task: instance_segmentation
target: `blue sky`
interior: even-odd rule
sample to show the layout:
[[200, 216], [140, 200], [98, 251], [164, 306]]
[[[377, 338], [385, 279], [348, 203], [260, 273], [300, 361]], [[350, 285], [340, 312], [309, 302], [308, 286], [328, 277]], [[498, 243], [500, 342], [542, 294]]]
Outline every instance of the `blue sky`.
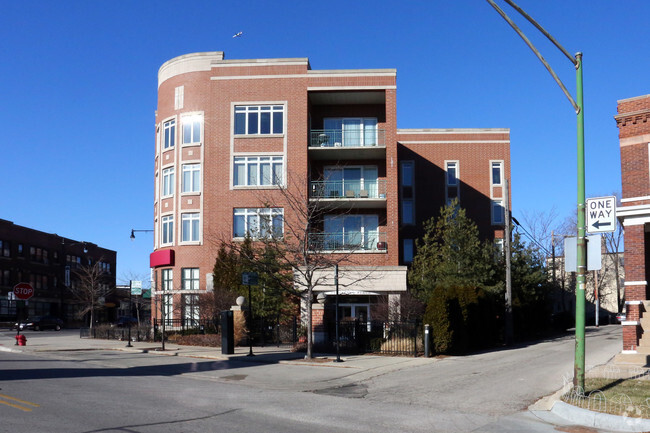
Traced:
[[[0, 124], [2, 132], [0, 217], [24, 226], [98, 244], [118, 252], [118, 280], [148, 275], [148, 256], [154, 244], [151, 233], [138, 233], [135, 242], [129, 239], [130, 229], [152, 229], [154, 129], [158, 67], [175, 56], [199, 51], [224, 51], [227, 59], [309, 57], [312, 69], [397, 68], [398, 128], [511, 128], [513, 215], [556, 211], [559, 220], [572, 214], [576, 205], [576, 116], [564, 95], [531, 51], [485, 0], [374, 2], [162, 1], [4, 1], [0, 18]], [[650, 1], [576, 0], [552, 1], [518, 0], [518, 4], [540, 23], [571, 53], [584, 52], [584, 71], [587, 197], [607, 195], [620, 190], [620, 160], [615, 120], [617, 100], [650, 93], [647, 82], [650, 60], [645, 44], [650, 38]], [[518, 23], [551, 64], [571, 92], [575, 96], [575, 71], [572, 64], [502, 1], [496, 2]], [[242, 30], [242, 38], [231, 36]]]

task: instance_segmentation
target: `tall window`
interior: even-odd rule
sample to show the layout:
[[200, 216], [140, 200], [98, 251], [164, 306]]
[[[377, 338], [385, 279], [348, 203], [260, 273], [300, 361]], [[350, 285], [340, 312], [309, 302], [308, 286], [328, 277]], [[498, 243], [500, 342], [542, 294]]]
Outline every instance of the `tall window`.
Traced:
[[173, 290], [173, 269], [163, 269], [162, 272], [162, 290], [165, 291], [169, 291]]
[[162, 216], [161, 244], [169, 244], [173, 243], [174, 235], [173, 237], [174, 229], [174, 216], [172, 215]]
[[283, 208], [236, 208], [234, 211], [234, 237], [239, 238], [249, 236], [253, 238], [282, 237], [283, 233]]
[[201, 165], [197, 163], [195, 164], [184, 164], [182, 167], [182, 192], [200, 192], [201, 176]]
[[185, 325], [196, 325], [199, 318], [199, 296], [195, 294], [184, 294], [183, 297], [184, 311], [184, 315]]
[[324, 127], [328, 145], [341, 146], [374, 146], [378, 144], [377, 135], [377, 118], [324, 118]]
[[182, 276], [182, 290], [199, 290], [199, 268], [183, 268], [181, 278]]
[[503, 163], [503, 162], [498, 161], [496, 162], [491, 162], [491, 179], [492, 185], [502, 185]]
[[166, 150], [175, 146], [175, 119], [173, 119], [168, 121], [163, 124], [163, 133], [164, 137], [163, 150]]
[[[168, 320], [172, 320], [173, 318], [173, 313], [174, 309], [173, 302], [173, 295], [169, 294], [167, 295], [163, 295], [164, 315], [166, 321]], [[170, 323], [168, 321], [168, 327]]]
[[[377, 166], [350, 166], [346, 167], [335, 166], [324, 168], [324, 181], [318, 192], [319, 195], [327, 198], [342, 197], [349, 197], [378, 198], [380, 193], [379, 189], [378, 172]], [[385, 195], [385, 188], [382, 188], [381, 194]]]
[[405, 161], [401, 163], [401, 174], [400, 178], [401, 184], [401, 196], [402, 224], [415, 224], [414, 205], [414, 165], [413, 161]]
[[377, 244], [379, 240], [378, 223], [378, 215], [325, 215], [324, 220], [325, 243], [323, 248], [327, 249], [354, 249], [373, 250], [377, 248]]
[[404, 263], [412, 263], [414, 255], [414, 240], [412, 239], [404, 239], [403, 242], [403, 259]]
[[492, 225], [500, 225], [504, 224], [505, 220], [505, 212], [504, 203], [502, 199], [494, 199], [491, 201], [491, 205]]
[[201, 136], [203, 120], [203, 116], [199, 114], [195, 114], [193, 115], [183, 116], [182, 120], [183, 126], [183, 135], [182, 142], [184, 145], [191, 144], [201, 144]]
[[166, 197], [170, 196], [174, 194], [175, 175], [175, 171], [174, 167], [170, 167], [162, 170], [163, 175], [163, 180], [162, 178], [163, 186], [163, 192], [161, 196]]
[[446, 164], [446, 200], [447, 206], [455, 199], [460, 199], [459, 194], [459, 169], [457, 161], [447, 161]]
[[238, 135], [258, 135], [283, 134], [284, 105], [261, 105], [259, 106], [235, 106], [234, 133]]
[[283, 185], [283, 176], [284, 156], [249, 156], [245, 157], [234, 157], [234, 186], [256, 186], [279, 185]]
[[200, 221], [200, 217], [199, 213], [183, 213], [181, 216], [181, 238], [182, 242], [199, 242]]

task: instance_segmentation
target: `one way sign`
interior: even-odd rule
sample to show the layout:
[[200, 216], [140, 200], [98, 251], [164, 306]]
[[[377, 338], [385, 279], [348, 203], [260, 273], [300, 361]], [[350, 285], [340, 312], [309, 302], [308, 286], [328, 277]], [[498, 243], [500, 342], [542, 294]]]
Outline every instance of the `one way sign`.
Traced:
[[586, 202], [586, 218], [587, 232], [590, 233], [614, 232], [616, 228], [616, 196], [611, 196], [609, 197], [602, 197], [587, 199]]

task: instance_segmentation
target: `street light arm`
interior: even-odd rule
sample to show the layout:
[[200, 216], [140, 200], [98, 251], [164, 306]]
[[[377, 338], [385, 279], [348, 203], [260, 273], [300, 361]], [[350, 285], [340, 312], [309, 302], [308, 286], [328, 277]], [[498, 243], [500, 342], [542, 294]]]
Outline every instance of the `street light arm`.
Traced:
[[[572, 105], [577, 115], [580, 112], [580, 108], [564, 85], [545, 59], [532, 43], [517, 26], [493, 0], [486, 0], [506, 21], [524, 41], [540, 60], [556, 82]], [[546, 35], [550, 37], [546, 32], [526, 14], [524, 15], [533, 23], [537, 25], [535, 26]], [[556, 43], [563, 53], [567, 54], [565, 50]], [[577, 60], [572, 58], [574, 57], [568, 56], [573, 59], [572, 63], [577, 64]]]
[[575, 57], [570, 54], [559, 42], [529, 15], [522, 9], [511, 0], [503, 0], [507, 3], [512, 7], [524, 17], [532, 24], [554, 44], [577, 68], [578, 63]]

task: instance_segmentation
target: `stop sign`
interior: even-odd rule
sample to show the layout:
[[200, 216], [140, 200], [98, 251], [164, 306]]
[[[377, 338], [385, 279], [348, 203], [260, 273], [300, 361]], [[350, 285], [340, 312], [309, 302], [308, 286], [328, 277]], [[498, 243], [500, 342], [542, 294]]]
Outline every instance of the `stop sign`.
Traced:
[[23, 300], [27, 300], [31, 298], [34, 294], [34, 289], [30, 284], [26, 283], [19, 283], [14, 287], [13, 292], [17, 298]]

